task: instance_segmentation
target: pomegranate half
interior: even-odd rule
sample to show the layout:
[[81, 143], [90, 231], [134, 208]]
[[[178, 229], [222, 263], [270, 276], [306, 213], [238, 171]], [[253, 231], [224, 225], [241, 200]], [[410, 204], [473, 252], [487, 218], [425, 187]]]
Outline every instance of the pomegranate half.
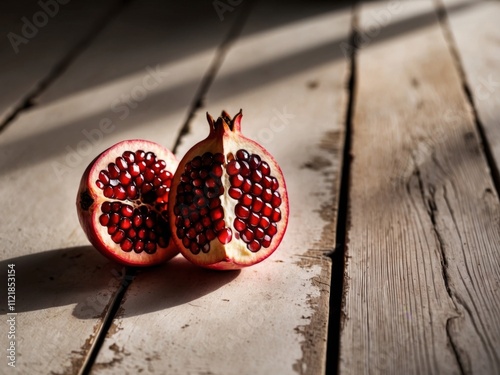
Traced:
[[216, 121], [207, 113], [210, 130], [208, 137], [191, 148], [180, 162], [174, 177], [170, 193], [169, 220], [174, 240], [183, 255], [192, 262], [203, 267], [218, 269], [236, 269], [252, 265], [263, 260], [275, 251], [281, 241], [287, 226], [289, 212], [287, 190], [281, 169], [269, 152], [256, 142], [242, 135], [241, 130], [241, 122], [242, 114], [241, 110], [232, 120], [225, 110]]
[[170, 227], [168, 223], [168, 199], [174, 173], [179, 163], [172, 153], [160, 145], [149, 141], [136, 139], [119, 142], [103, 152], [92, 161], [83, 174], [77, 196], [77, 209], [80, 223], [91, 243], [104, 255], [124, 265], [139, 266], [149, 266], [169, 260], [179, 252], [172, 239]]

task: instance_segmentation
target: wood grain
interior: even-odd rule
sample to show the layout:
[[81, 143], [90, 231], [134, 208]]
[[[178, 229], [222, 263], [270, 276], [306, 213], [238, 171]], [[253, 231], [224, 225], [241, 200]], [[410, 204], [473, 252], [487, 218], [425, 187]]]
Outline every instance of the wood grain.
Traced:
[[107, 337], [93, 370], [93, 374], [113, 374], [119, 372], [167, 372], [171, 374], [324, 374], [325, 368], [331, 263], [323, 254], [334, 248], [334, 230], [347, 95], [348, 61], [336, 47], [348, 38], [350, 26], [350, 7], [334, 10], [331, 5], [316, 3], [307, 7], [299, 3], [292, 3], [276, 12], [276, 4], [262, 1], [252, 12], [241, 37], [232, 46], [206, 98], [206, 106], [197, 111], [190, 125], [188, 134], [182, 138], [178, 152], [180, 156], [193, 144], [208, 134], [204, 110], [217, 116], [223, 108], [233, 114], [243, 107], [243, 132], [269, 149], [283, 168], [289, 193], [291, 216], [287, 233], [279, 249], [266, 261], [237, 273], [216, 273], [198, 269], [181, 258], [155, 271], [138, 275], [128, 290], [121, 315], [115, 322], [115, 329]]
[[91, 7], [84, 1], [59, 2], [43, 1], [44, 7], [37, 2], [22, 0], [14, 2], [5, 2], [1, 5], [0, 14], [0, 23], [2, 27], [2, 37], [0, 43], [0, 85], [3, 89], [0, 94], [0, 125], [4, 123], [26, 100], [39, 91], [40, 87], [52, 82], [66, 65], [65, 60], [80, 53], [85, 46], [85, 40], [91, 41], [94, 33], [98, 32], [105, 21], [121, 7], [118, 1], [114, 0], [103, 1]]
[[[374, 28], [374, 16], [388, 9], [390, 3], [363, 4], [360, 8], [359, 30], [364, 33], [371, 25], [370, 37], [357, 54], [356, 91], [354, 112], [350, 201], [350, 226], [348, 233], [344, 318], [341, 336], [340, 374], [493, 374], [499, 372], [499, 323], [500, 207], [479, 142], [472, 112], [462, 88], [460, 77], [430, 1], [403, 2], [387, 24]], [[407, 28], [412, 19], [425, 20], [419, 28]], [[448, 108], [455, 114], [452, 122], [444, 115]]]
[[[224, 25], [216, 18], [194, 24], [190, 22], [192, 15], [212, 11], [211, 4], [173, 4], [163, 7], [157, 0], [131, 3], [68, 68], [39, 98], [37, 105], [22, 113], [0, 136], [0, 198], [2, 205], [0, 220], [0, 273], [6, 281], [7, 264], [15, 263], [18, 277], [18, 363], [12, 373], [25, 374], [73, 374], [79, 371], [101, 327], [103, 317], [116, 293], [124, 272], [122, 267], [108, 261], [90, 246], [78, 222], [75, 207], [76, 192], [83, 170], [96, 155], [113, 143], [126, 138], [144, 138], [154, 140], [172, 149], [202, 79], [214, 58], [217, 46], [225, 39], [234, 18], [229, 17]], [[0, 332], [5, 339], [7, 326], [6, 319], [1, 319]], [[6, 305], [2, 304], [1, 315], [5, 314]], [[185, 37], [187, 46], [180, 43]], [[196, 35], [196, 42], [188, 43]], [[0, 373], [6, 368], [2, 362]], [[152, 8], [158, 10], [151, 16]]]
[[[486, 137], [497, 169], [493, 171], [500, 184], [499, 168], [500, 164], [500, 55], [500, 30], [498, 26], [498, 20], [500, 16], [500, 3], [492, 1], [475, 2], [468, 0], [446, 0], [444, 3], [447, 14], [448, 23], [459, 60], [465, 75], [465, 81], [470, 91], [477, 115]], [[467, 12], [454, 12], [449, 10], [458, 3], [468, 4], [470, 8]], [[449, 112], [448, 116], [453, 119], [453, 113]]]

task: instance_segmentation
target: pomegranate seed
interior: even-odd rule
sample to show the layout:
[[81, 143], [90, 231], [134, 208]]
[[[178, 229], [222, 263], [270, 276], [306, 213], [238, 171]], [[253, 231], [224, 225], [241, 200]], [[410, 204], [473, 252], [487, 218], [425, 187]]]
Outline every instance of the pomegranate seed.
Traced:
[[111, 239], [117, 244], [121, 243], [121, 242], [125, 237], [125, 232], [122, 230], [117, 230], [111, 237]]
[[224, 212], [221, 206], [218, 207], [210, 211], [210, 216], [213, 221], [215, 221], [220, 219], [224, 217]]
[[145, 224], [147, 228], [151, 228], [150, 229], [154, 227], [155, 223], [154, 219], [151, 217], [147, 216], [145, 220]]
[[154, 163], [156, 159], [155, 154], [151, 152], [147, 152], [145, 156], [146, 165], [149, 166], [150, 166]]
[[234, 175], [236, 176], [231, 176], [230, 179], [231, 186], [236, 187], [241, 187], [243, 184], [245, 180], [242, 176], [238, 175]]
[[262, 217], [261, 217], [259, 225], [261, 228], [266, 229], [269, 227], [270, 223], [270, 219], [264, 216]]
[[108, 228], [107, 232], [111, 235], [115, 233], [118, 229], [119, 228], [115, 225], [110, 225]]
[[240, 203], [245, 206], [249, 207], [252, 204], [253, 198], [250, 194], [244, 194], [240, 200]]
[[106, 185], [109, 184], [110, 180], [108, 172], [105, 170], [101, 170], [99, 174], [98, 178], [102, 183]]
[[119, 228], [120, 226], [120, 228], [125, 230], [130, 228], [132, 224], [131, 220], [127, 218], [123, 218], [120, 222]]
[[268, 163], [264, 161], [262, 161], [259, 169], [263, 176], [269, 176], [270, 172], [270, 167]]
[[261, 181], [263, 177], [262, 173], [258, 170], [253, 170], [251, 174], [251, 178], [253, 182], [257, 183]]
[[259, 251], [261, 248], [261, 244], [256, 240], [254, 240], [248, 244], [247, 247], [250, 251], [255, 252]]
[[194, 242], [192, 242], [190, 246], [190, 251], [194, 254], [198, 254], [200, 251], [200, 247]]
[[95, 182], [97, 187], [100, 189], [103, 189], [105, 185], [100, 180], [96, 180], [96, 182]]
[[251, 212], [249, 218], [248, 217], [248, 222], [250, 225], [251, 226], [255, 227], [259, 224], [260, 218], [258, 214], [253, 212]]
[[132, 217], [133, 215], [134, 210], [133, 209], [130, 205], [123, 205], [120, 211], [123, 216], [128, 217]]
[[153, 242], [147, 242], [145, 248], [145, 252], [149, 254], [153, 254], [156, 251], [157, 247], [155, 243]]
[[269, 189], [264, 189], [264, 190], [261, 195], [262, 198], [264, 202], [271, 202], [273, 195], [272, 191]]
[[241, 161], [240, 164], [241, 166], [240, 173], [243, 177], [247, 177], [249, 176], [251, 172], [249, 164], [247, 161]]
[[130, 199], [135, 199], [137, 196], [137, 190], [135, 186], [136, 185], [129, 185], [126, 190], [127, 193], [127, 197]]
[[273, 183], [272, 178], [268, 176], [264, 176], [261, 182], [264, 188], [268, 189], [272, 187]]
[[105, 202], [101, 205], [101, 209], [103, 213], [110, 213], [111, 211], [111, 203], [109, 202]]
[[111, 211], [114, 212], [119, 212], [122, 206], [123, 205], [119, 202], [113, 202], [111, 205]]
[[263, 187], [259, 183], [255, 183], [252, 187], [251, 191], [254, 195], [259, 196], [261, 195], [263, 191]]
[[136, 237], [137, 235], [137, 233], [135, 229], [131, 228], [127, 231], [127, 236], [132, 239]]
[[129, 163], [133, 163], [135, 160], [135, 154], [133, 152], [129, 151], [125, 151], [122, 155], [126, 162]]
[[138, 164], [134, 163], [133, 164], [132, 163], [128, 169], [129, 173], [130, 171], [131, 176], [135, 177], [139, 175], [140, 173], [140, 169]]
[[261, 198], [257, 197], [256, 196], [253, 200], [252, 205], [252, 211], [256, 212], [256, 213], [260, 212], [264, 205], [264, 203]]
[[205, 186], [208, 188], [213, 188], [217, 185], [215, 180], [212, 178], [207, 178], [209, 179], [205, 180]]
[[120, 220], [120, 215], [118, 213], [114, 213], [112, 214], [111, 214], [110, 218], [110, 222], [114, 225], [118, 224]]
[[214, 240], [216, 236], [213, 230], [211, 229], [207, 229], [207, 231], [205, 233], [206, 236], [208, 241], [210, 241]]
[[108, 163], [108, 169], [110, 178], [114, 179], [118, 178], [120, 171], [120, 170], [114, 163], [110, 163], [109, 165]]
[[270, 246], [271, 242], [271, 237], [269, 235], [265, 235], [261, 242], [261, 244], [264, 248], [268, 248]]
[[218, 163], [219, 164], [223, 164], [225, 162], [225, 158], [223, 154], [221, 153], [218, 153], [214, 154], [214, 161]]
[[136, 228], [139, 228], [142, 224], [143, 220], [141, 216], [139, 215], [135, 215], [133, 219], [133, 223]]
[[232, 232], [230, 228], [226, 228], [219, 232], [217, 237], [219, 241], [223, 244], [226, 244], [230, 242], [232, 238]]
[[230, 161], [232, 162], [229, 162], [226, 168], [227, 173], [231, 176], [233, 176], [239, 174], [241, 167], [240, 163], [238, 161], [234, 160]]
[[221, 166], [217, 164], [212, 167], [212, 175], [217, 178], [220, 178], [222, 176], [223, 172], [223, 170]]
[[130, 174], [130, 173], [127, 172], [129, 171], [125, 171], [120, 174], [119, 181], [124, 185], [128, 185], [130, 182], [132, 178]]
[[203, 244], [207, 243], [207, 239], [205, 235], [203, 234], [199, 234], [196, 239], [197, 243], [200, 245], [205, 245]]
[[249, 216], [250, 212], [248, 208], [240, 204], [237, 204], [235, 207], [235, 212], [236, 216], [242, 219], [247, 219]]
[[145, 161], [141, 161], [136, 164], [140, 167], [139, 168], [140, 173], [143, 173], [146, 169], [146, 163]]
[[167, 240], [163, 237], [162, 236], [158, 238], [158, 246], [164, 248], [165, 248], [169, 245], [168, 244]]
[[189, 239], [193, 239], [195, 238], [197, 234], [195, 228], [189, 228], [189, 229], [186, 234], [186, 235]]
[[279, 188], [279, 184], [278, 180], [274, 177], [272, 179], [272, 190], [277, 190]]
[[108, 214], [103, 214], [99, 217], [99, 221], [102, 226], [107, 226], [110, 220], [110, 218]]
[[237, 188], [231, 187], [228, 191], [229, 196], [233, 198], [234, 199], [238, 199], [242, 196], [242, 192], [241, 190]]
[[254, 234], [252, 230], [248, 228], [246, 228], [241, 234], [241, 239], [246, 243], [250, 243], [254, 238]]
[[146, 182], [152, 182], [155, 176], [155, 173], [152, 169], [148, 168], [147, 167], [143, 174], [144, 178]]
[[220, 198], [215, 198], [210, 201], [209, 207], [212, 209], [219, 207], [221, 205], [221, 201]]
[[260, 167], [261, 161], [261, 160], [260, 156], [256, 154], [253, 154], [249, 157], [248, 161], [251, 169], [256, 170]]
[[274, 209], [271, 215], [271, 220], [275, 222], [279, 222], [281, 219], [281, 212], [279, 208], [274, 208]]
[[106, 186], [103, 191], [104, 196], [108, 198], [114, 198], [114, 191], [112, 186]]
[[204, 227], [206, 228], [210, 227], [212, 223], [209, 217], [203, 217], [201, 222]]
[[167, 187], [163, 185], [159, 187], [156, 193], [158, 197], [160, 197], [164, 196], [167, 192]]
[[119, 185], [120, 186], [116, 186], [112, 189], [114, 190], [114, 195], [116, 199], [120, 199], [121, 200], [126, 199], [127, 194], [123, 186]]
[[162, 180], [163, 181], [167, 181], [172, 179], [172, 173], [166, 170], [163, 170], [159, 175], [159, 176]]
[[217, 233], [221, 231], [225, 228], [225, 223], [223, 219], [220, 219], [215, 222], [213, 226], [215, 232]]
[[124, 239], [120, 244], [121, 249], [126, 252], [130, 252], [132, 250], [133, 244], [129, 239]]
[[256, 239], [260, 240], [261, 239], [265, 236], [265, 232], [262, 228], [258, 227], [254, 229], [254, 234]]
[[152, 190], [153, 188], [152, 184], [148, 183], [144, 183], [142, 186], [142, 190], [141, 188], [143, 194], [145, 194]]
[[279, 192], [275, 191], [272, 196], [271, 201], [271, 205], [274, 207], [279, 207], [281, 204], [282, 200], [280, 195]]
[[137, 175], [139, 176], [136, 176], [134, 180], [135, 184], [137, 187], [141, 187], [143, 185], [144, 181], [144, 177], [141, 175]]
[[245, 150], [241, 149], [237, 151], [236, 156], [238, 160], [247, 160], [249, 157], [249, 153]]
[[189, 248], [189, 247], [191, 243], [191, 242], [188, 237], [183, 237], [182, 242], [184, 247]]
[[268, 217], [272, 214], [273, 210], [271, 205], [269, 203], [265, 203], [263, 208], [262, 211], [262, 215]]
[[144, 160], [145, 156], [145, 152], [142, 150], [138, 150], [138, 152], [137, 150], [135, 154], [136, 156], [136, 161], [139, 162]]
[[137, 237], [141, 239], [145, 239], [147, 233], [145, 229], [140, 229], [137, 234]]
[[153, 181], [153, 186], [157, 188], [162, 185], [162, 181], [159, 177], [155, 177]]
[[125, 171], [127, 169], [128, 165], [128, 163], [121, 157], [117, 157], [115, 161], [115, 162], [117, 166], [121, 171]]
[[246, 225], [244, 221], [236, 217], [233, 223], [234, 228], [239, 232], [243, 231], [246, 227]]
[[242, 191], [246, 193], [250, 192], [250, 191], [252, 187], [252, 183], [249, 179], [245, 179], [241, 187]]
[[141, 240], [139, 240], [135, 243], [134, 250], [137, 254], [138, 253], [142, 252], [144, 249], [144, 242]]
[[267, 228], [266, 232], [268, 235], [273, 236], [277, 233], [277, 225], [274, 223], [273, 223]]

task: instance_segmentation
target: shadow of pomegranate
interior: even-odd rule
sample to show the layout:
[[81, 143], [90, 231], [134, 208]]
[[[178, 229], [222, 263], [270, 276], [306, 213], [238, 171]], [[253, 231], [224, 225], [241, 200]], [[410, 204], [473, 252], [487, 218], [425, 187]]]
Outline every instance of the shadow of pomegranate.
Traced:
[[240, 274], [241, 270], [223, 271], [215, 271], [202, 268], [191, 263], [179, 255], [170, 261], [160, 266], [139, 271], [129, 287], [122, 303], [120, 314], [129, 317], [166, 309], [191, 302], [211, 293], [232, 281]]
[[[163, 265], [145, 269], [135, 269], [136, 277], [132, 280], [123, 279], [127, 268], [106, 259], [91, 246], [58, 249], [7, 259], [0, 261], [0, 278], [7, 280], [8, 264], [15, 264], [16, 290], [15, 312], [19, 313], [75, 304], [72, 314], [79, 319], [100, 318], [124, 281], [130, 283], [122, 305], [127, 300], [134, 301], [126, 311], [126, 316], [131, 316], [160, 310], [190, 302], [216, 290], [232, 280], [238, 275], [240, 271], [221, 272], [206, 270], [191, 264], [180, 256]], [[0, 315], [7, 315], [8, 305], [3, 303], [0, 307]]]

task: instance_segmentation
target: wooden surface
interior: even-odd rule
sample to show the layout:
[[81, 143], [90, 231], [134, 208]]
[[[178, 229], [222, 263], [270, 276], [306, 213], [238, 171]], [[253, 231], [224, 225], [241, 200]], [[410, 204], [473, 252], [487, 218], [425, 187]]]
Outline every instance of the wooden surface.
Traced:
[[[9, 367], [5, 356], [0, 363], [0, 374], [356, 374], [500, 374], [500, 207], [499, 198], [500, 128], [499, 1], [463, 0], [382, 1], [332, 4], [302, 1], [229, 2], [163, 2], [159, 0], [106, 1], [90, 6], [85, 2], [74, 0], [60, 8], [27, 44], [21, 44], [17, 54], [5, 36], [0, 47], [0, 181], [0, 279], [7, 280], [8, 264], [16, 264], [16, 368]], [[237, 272], [214, 272], [197, 268], [179, 256], [163, 266], [136, 272], [108, 261], [90, 246], [78, 224], [74, 203], [81, 172], [97, 153], [120, 140], [140, 137], [160, 142], [181, 156], [208, 132], [205, 111], [217, 116], [223, 108], [232, 114], [243, 108], [243, 132], [266, 147], [282, 166], [289, 191], [291, 216], [288, 231], [279, 249], [265, 262]], [[18, 2], [0, 6], [0, 24], [4, 34], [22, 31], [22, 16], [30, 20], [40, 9], [39, 3]], [[0, 306], [0, 340], [6, 347], [8, 322], [5, 285]], [[90, 147], [84, 148], [87, 133], [95, 134]], [[111, 130], [103, 133], [101, 124], [111, 121]], [[155, 81], [154, 87], [144, 88], [144, 79]]]
[[[451, 374], [455, 373], [494, 374], [499, 372], [500, 302], [498, 284], [500, 273], [500, 213], [498, 199], [480, 144], [473, 114], [462, 86], [461, 78], [431, 1], [419, 1], [404, 4], [388, 26], [357, 54], [356, 91], [353, 124], [352, 165], [345, 293], [344, 319], [341, 340], [340, 374], [424, 374]], [[388, 7], [388, 3], [376, 3], [359, 6], [359, 26], [362, 31], [369, 25], [372, 15]], [[389, 29], [401, 19], [410, 19], [424, 14], [421, 27], [411, 30], [405, 29], [406, 22], [400, 23], [398, 32], [388, 36]], [[446, 108], [454, 115], [452, 121], [443, 115]]]

